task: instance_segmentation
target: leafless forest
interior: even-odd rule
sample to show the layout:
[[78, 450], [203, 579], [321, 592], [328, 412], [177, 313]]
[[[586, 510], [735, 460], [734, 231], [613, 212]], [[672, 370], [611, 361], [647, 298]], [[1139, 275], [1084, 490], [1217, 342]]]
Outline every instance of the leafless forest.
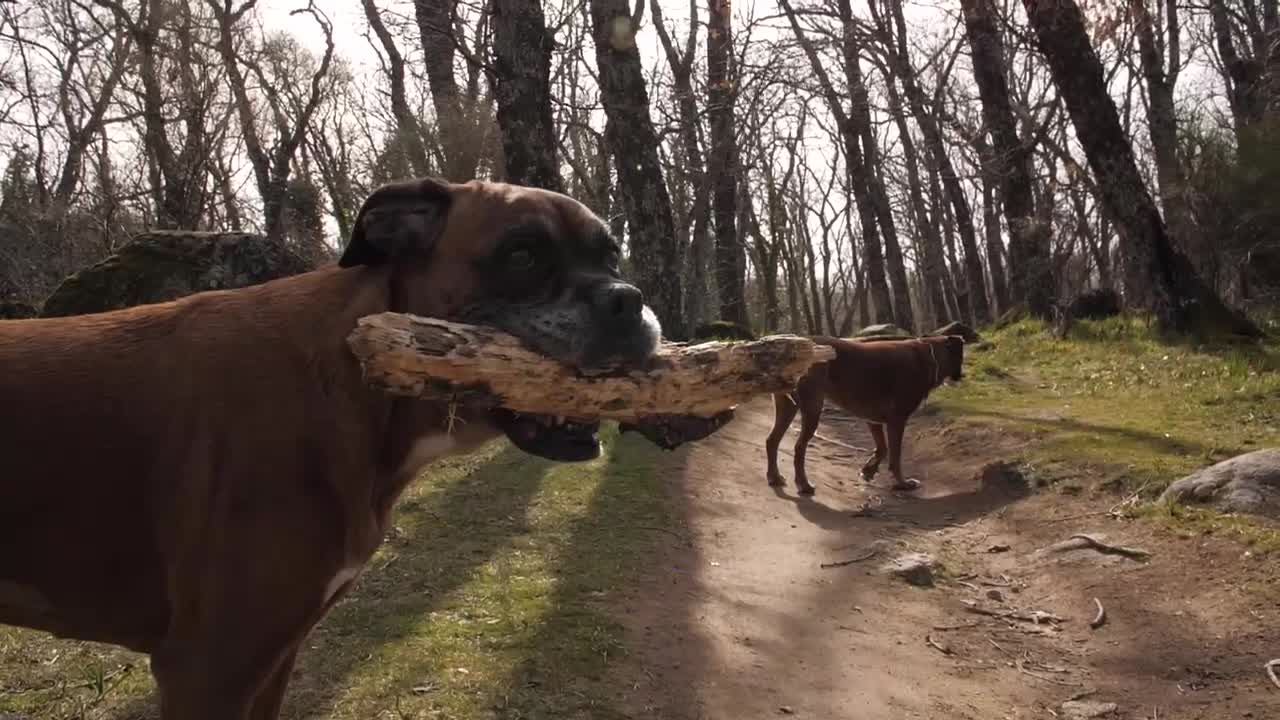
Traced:
[[1251, 335], [1276, 283], [1280, 233], [1280, 15], [1277, 0], [970, 0], [912, 3], [901, 0], [761, 0], [755, 3], [588, 0], [567, 3], [524, 0], [366, 0], [352, 4], [313, 0], [5, 0], [0, 3], [0, 300], [39, 306], [65, 276], [103, 258], [147, 228], [247, 230], [290, 245], [313, 263], [327, 262], [342, 244], [363, 197], [381, 182], [413, 175], [499, 179], [566, 191], [609, 220], [628, 248], [629, 270], [675, 339], [717, 318], [771, 330], [847, 334], [858, 326], [887, 321], [920, 333], [955, 318], [980, 326], [1014, 310], [1054, 319], [1087, 288], [1112, 289], [1171, 329], [1218, 328]]

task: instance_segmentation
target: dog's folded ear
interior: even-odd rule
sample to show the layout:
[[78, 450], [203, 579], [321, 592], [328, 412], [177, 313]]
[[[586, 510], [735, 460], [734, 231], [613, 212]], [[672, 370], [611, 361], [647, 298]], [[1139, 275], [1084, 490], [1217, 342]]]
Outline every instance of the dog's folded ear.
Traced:
[[355, 220], [349, 241], [339, 261], [339, 265], [344, 268], [359, 265], [379, 265], [406, 255], [428, 256], [443, 230], [451, 201], [451, 192], [446, 182], [429, 178], [391, 183], [377, 188], [364, 202]]

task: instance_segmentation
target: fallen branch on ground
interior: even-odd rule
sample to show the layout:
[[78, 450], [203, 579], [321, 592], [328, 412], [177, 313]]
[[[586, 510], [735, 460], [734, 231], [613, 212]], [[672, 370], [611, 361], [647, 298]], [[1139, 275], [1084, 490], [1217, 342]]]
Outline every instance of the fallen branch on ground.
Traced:
[[1280, 658], [1269, 661], [1265, 664], [1264, 668], [1271, 682], [1278, 688], [1280, 688], [1280, 677], [1277, 676], [1276, 668], [1280, 666]]
[[879, 548], [873, 548], [864, 555], [854, 558], [846, 560], [820, 564], [820, 568], [827, 569], [847, 566], [870, 559], [879, 553]]
[[1099, 599], [1095, 597], [1093, 600], [1097, 608], [1097, 613], [1094, 619], [1089, 624], [1092, 629], [1096, 629], [1100, 627], [1105, 623], [1107, 618], [1105, 609]]
[[1111, 554], [1123, 556], [1135, 560], [1146, 560], [1151, 557], [1151, 553], [1142, 549], [1106, 544], [1088, 535], [1076, 534], [1066, 540], [1046, 548], [1044, 552], [1063, 552], [1072, 550], [1089, 548], [1105, 554]]
[[1051, 613], [1040, 611], [1032, 611], [1028, 612], [986, 608], [972, 601], [962, 600], [968, 612], [976, 614], [1005, 619], [1011, 619], [1034, 623], [1038, 625], [1045, 623], [1059, 623], [1065, 620]]
[[695, 345], [665, 343], [644, 368], [586, 376], [567, 365], [527, 348], [519, 339], [495, 329], [387, 312], [361, 318], [347, 341], [363, 368], [365, 382], [390, 394], [407, 397], [453, 397], [464, 403], [503, 407], [518, 412], [588, 420], [609, 419], [634, 422], [657, 416], [714, 417], [756, 396], [791, 390], [811, 365], [834, 358], [834, 350], [794, 335], [776, 335], [749, 342], [708, 342]]

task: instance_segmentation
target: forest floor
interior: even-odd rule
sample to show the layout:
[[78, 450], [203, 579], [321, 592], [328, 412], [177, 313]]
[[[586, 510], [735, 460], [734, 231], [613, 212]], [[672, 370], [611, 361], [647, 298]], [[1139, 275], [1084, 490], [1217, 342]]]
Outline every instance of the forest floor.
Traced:
[[[291, 685], [285, 717], [382, 718], [859, 718], [1062, 718], [1066, 701], [1116, 703], [1115, 719], [1280, 718], [1280, 693], [1262, 669], [1280, 650], [1280, 528], [1201, 510], [1170, 510], [1151, 503], [1165, 485], [1193, 468], [1251, 449], [1280, 445], [1280, 349], [1229, 350], [1157, 342], [1137, 322], [1082, 323], [1069, 340], [1052, 340], [1033, 324], [1014, 325], [967, 354], [965, 382], [937, 390], [909, 427], [904, 465], [925, 487], [909, 497], [888, 492], [887, 476], [865, 484], [856, 473], [871, 442], [862, 424], [828, 408], [807, 464], [819, 493], [810, 499], [765, 484], [763, 443], [773, 419], [767, 398], [742, 406], [735, 421], [703, 443], [664, 454], [633, 435], [606, 434], [606, 455], [590, 464], [554, 465], [530, 459], [498, 441], [473, 457], [443, 463], [410, 490], [397, 511], [396, 529], [352, 594], [315, 631]], [[156, 711], [144, 658], [109, 648], [0, 627], [0, 717], [149, 719]], [[915, 587], [882, 571], [883, 564], [906, 552], [930, 553], [940, 564], [932, 587]], [[1080, 533], [1150, 553], [1142, 560], [1082, 549], [1058, 552], [1045, 549]], [[1029, 485], [1004, 482], [990, 464], [1015, 466]], [[792, 431], [779, 458], [788, 478]], [[1092, 627], [1100, 603], [1107, 622]]]

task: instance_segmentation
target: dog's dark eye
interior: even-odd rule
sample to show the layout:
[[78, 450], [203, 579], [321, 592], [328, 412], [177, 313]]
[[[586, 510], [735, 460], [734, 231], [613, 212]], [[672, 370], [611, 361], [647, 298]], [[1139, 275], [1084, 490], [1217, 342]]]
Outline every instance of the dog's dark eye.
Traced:
[[530, 250], [524, 249], [513, 251], [508, 255], [506, 263], [508, 270], [515, 272], [527, 272], [535, 268], [537, 264], [537, 260], [534, 254]]

